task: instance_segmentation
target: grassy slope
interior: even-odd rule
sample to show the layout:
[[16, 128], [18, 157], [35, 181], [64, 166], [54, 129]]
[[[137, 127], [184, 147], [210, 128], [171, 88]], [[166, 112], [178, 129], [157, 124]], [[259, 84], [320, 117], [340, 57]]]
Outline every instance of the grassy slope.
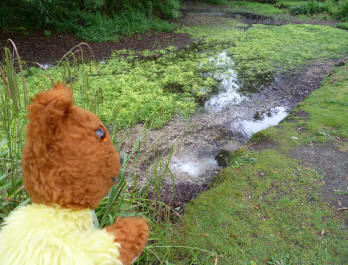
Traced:
[[[185, 209], [184, 226], [178, 227], [172, 240], [177, 244], [195, 247], [216, 252], [216, 256], [197, 251], [184, 249], [175, 253], [172, 263], [177, 264], [188, 264], [194, 255], [197, 261], [191, 264], [212, 264], [217, 257], [220, 264], [344, 264], [348, 257], [347, 244], [347, 231], [343, 226], [342, 217], [347, 217], [347, 212], [339, 215], [320, 200], [320, 175], [311, 168], [305, 168], [287, 155], [288, 151], [300, 144], [304, 144], [309, 141], [331, 141], [336, 137], [348, 138], [347, 126], [348, 122], [347, 108], [348, 96], [348, 66], [337, 68], [335, 73], [327, 79], [322, 87], [316, 91], [295, 110], [301, 109], [309, 114], [309, 118], [293, 117], [295, 121], [287, 121], [278, 126], [259, 133], [251, 140], [260, 142], [272, 141], [276, 148], [254, 151], [250, 148], [238, 151], [230, 157], [230, 166], [219, 175], [211, 189], [190, 202]], [[306, 127], [306, 132], [298, 133], [297, 127]]]

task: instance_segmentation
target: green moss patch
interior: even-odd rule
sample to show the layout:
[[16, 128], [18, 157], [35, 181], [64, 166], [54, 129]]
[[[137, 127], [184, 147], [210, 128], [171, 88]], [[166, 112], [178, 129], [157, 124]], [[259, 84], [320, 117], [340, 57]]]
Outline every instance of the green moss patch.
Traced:
[[197, 38], [204, 38], [206, 42], [219, 43], [229, 43], [227, 50], [235, 61], [237, 70], [249, 75], [255, 75], [277, 70], [284, 71], [292, 68], [296, 68], [309, 60], [320, 58], [332, 58], [348, 52], [348, 32], [327, 26], [303, 25], [291, 25], [277, 26], [255, 25], [250, 29], [244, 32], [238, 29], [236, 24], [230, 25], [234, 22], [218, 26], [198, 26], [183, 28], [180, 32], [188, 33]]
[[[209, 71], [214, 67], [207, 58], [212, 55], [210, 51], [201, 53], [194, 49], [190, 50], [177, 51], [173, 48], [165, 50], [150, 52], [144, 52], [141, 57], [136, 57], [131, 53], [122, 50], [105, 63], [98, 63], [97, 68], [86, 65], [81, 65], [75, 68], [65, 67], [49, 68], [48, 72], [54, 80], [72, 80], [71, 85], [74, 91], [75, 100], [78, 105], [95, 111], [108, 124], [112, 123], [119, 129], [131, 126], [137, 123], [146, 123], [153, 128], [159, 128], [168, 121], [177, 113], [186, 116], [193, 113], [201, 100], [208, 95], [216, 82], [211, 77], [201, 75], [205, 71]], [[32, 68], [25, 73], [27, 77], [27, 86], [32, 96], [39, 90], [44, 90], [52, 87], [47, 73], [41, 70]]]
[[251, 11], [259, 14], [268, 15], [274, 15], [284, 13], [285, 11], [275, 6], [270, 4], [254, 2], [244, 1], [230, 1], [228, 5], [231, 9], [233, 11]]
[[[222, 264], [278, 264], [270, 262], [287, 262], [285, 264], [343, 264], [344, 244], [343, 240], [344, 236], [340, 231], [341, 225], [339, 221], [335, 219], [332, 213], [318, 198], [316, 194], [318, 187], [315, 183], [321, 178], [313, 171], [298, 166], [296, 162], [271, 149], [251, 154], [259, 162], [255, 164], [246, 162], [239, 167], [233, 166], [224, 170], [219, 176], [220, 184], [202, 195], [187, 206], [185, 212], [185, 225], [180, 236], [175, 238], [179, 243], [190, 246], [194, 246], [216, 252], [218, 258]], [[211, 264], [215, 258], [200, 252], [197, 264]], [[187, 254], [178, 252], [178, 260], [184, 260]], [[194, 251], [189, 251], [190, 256], [194, 255]], [[178, 264], [186, 264], [185, 260]], [[183, 241], [183, 232], [185, 236]]]

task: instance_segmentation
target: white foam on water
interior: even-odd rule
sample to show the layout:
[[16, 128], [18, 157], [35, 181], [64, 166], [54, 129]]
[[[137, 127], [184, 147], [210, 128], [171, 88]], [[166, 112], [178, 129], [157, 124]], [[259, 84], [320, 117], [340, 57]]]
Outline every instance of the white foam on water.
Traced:
[[217, 73], [212, 76], [218, 80], [222, 80], [219, 85], [220, 92], [216, 95], [212, 96], [210, 99], [205, 102], [205, 108], [207, 111], [214, 112], [220, 111], [226, 108], [231, 105], [237, 104], [247, 98], [242, 95], [239, 89], [237, 73], [233, 69], [234, 63], [230, 57], [228, 56], [226, 52], [223, 52], [218, 55], [216, 59], [211, 57], [211, 62], [216, 66], [223, 67], [227, 67], [227, 70], [221, 73]]
[[216, 160], [212, 158], [200, 159], [194, 159], [186, 157], [183, 157], [179, 158], [173, 157], [171, 161], [170, 169], [175, 172], [179, 173], [183, 173], [188, 175], [192, 177], [198, 177], [210, 170], [218, 168], [218, 165]]

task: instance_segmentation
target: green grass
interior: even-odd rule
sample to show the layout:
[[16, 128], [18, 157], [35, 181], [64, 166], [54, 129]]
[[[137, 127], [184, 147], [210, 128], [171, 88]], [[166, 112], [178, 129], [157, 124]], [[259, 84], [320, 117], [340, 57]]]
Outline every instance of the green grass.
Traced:
[[271, 4], [267, 4], [255, 2], [243, 1], [232, 1], [228, 3], [228, 8], [229, 6], [232, 11], [251, 11], [258, 14], [267, 15], [274, 15], [281, 14], [285, 12], [284, 10], [280, 9], [275, 6]]
[[337, 27], [343, 29], [348, 30], [348, 22], [338, 22], [336, 25]]
[[338, 69], [336, 71], [331, 77], [324, 82], [322, 89], [314, 91], [309, 98], [299, 105], [302, 110], [310, 114], [310, 120], [305, 123], [305, 127], [308, 132], [313, 135], [317, 134], [319, 136], [328, 137], [329, 135], [342, 137], [344, 138], [348, 138], [348, 129], [347, 125], [348, 121], [348, 115], [347, 111], [348, 103], [348, 78], [347, 73], [348, 67], [345, 66]]
[[[345, 264], [348, 256], [347, 245], [348, 232], [343, 223], [343, 218], [347, 218], [347, 213], [338, 213], [321, 200], [320, 189], [323, 177], [314, 170], [303, 166], [288, 156], [288, 151], [301, 144], [305, 144], [308, 138], [317, 139], [317, 132], [324, 130], [330, 132], [330, 137], [325, 138], [325, 141], [337, 141], [331, 136], [347, 138], [348, 115], [346, 114], [348, 66], [338, 67], [333, 75], [326, 79], [321, 88], [316, 91], [291, 114], [292, 120], [270, 128], [255, 135], [251, 144], [273, 141], [276, 149], [265, 149], [258, 151], [246, 148], [239, 150], [229, 156], [229, 166], [217, 176], [211, 188], [189, 203], [186, 207], [182, 222], [171, 228], [171, 244], [188, 246], [196, 249], [189, 249], [172, 250], [167, 258], [174, 264], [214, 264], [217, 258], [219, 264]], [[294, 117], [297, 110], [307, 111], [308, 117]], [[307, 129], [301, 133], [295, 132], [303, 126]], [[197, 249], [204, 249], [211, 252], [204, 252]]]

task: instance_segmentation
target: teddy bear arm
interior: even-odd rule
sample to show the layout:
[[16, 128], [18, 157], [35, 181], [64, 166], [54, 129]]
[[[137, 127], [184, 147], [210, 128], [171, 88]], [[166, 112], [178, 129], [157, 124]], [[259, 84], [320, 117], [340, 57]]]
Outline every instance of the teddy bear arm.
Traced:
[[124, 265], [129, 265], [140, 255], [146, 244], [147, 239], [149, 235], [149, 226], [145, 219], [133, 217], [128, 217], [124, 218], [117, 218], [116, 222], [112, 225], [106, 227], [106, 231], [112, 234], [115, 238], [115, 242], [119, 243], [121, 246], [119, 250], [120, 254], [120, 258], [123, 264]]

